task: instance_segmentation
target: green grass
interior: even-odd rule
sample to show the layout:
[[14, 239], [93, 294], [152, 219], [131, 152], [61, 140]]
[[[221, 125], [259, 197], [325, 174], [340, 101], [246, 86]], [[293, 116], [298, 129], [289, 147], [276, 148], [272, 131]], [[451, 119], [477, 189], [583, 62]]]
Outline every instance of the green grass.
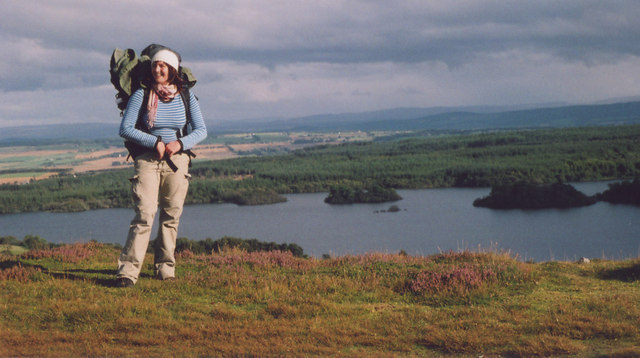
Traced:
[[373, 254], [319, 259], [294, 257], [291, 253], [227, 251], [214, 255], [178, 254], [177, 281], [152, 280], [152, 257], [148, 255], [138, 285], [127, 289], [112, 287], [118, 250], [104, 244], [88, 243], [27, 252], [19, 256], [0, 255], [0, 356], [349, 356], [516, 356], [640, 356], [640, 260], [610, 261], [594, 260], [589, 265], [565, 262], [524, 263], [500, 252], [452, 252], [417, 258], [399, 254]]
[[1, 254], [12, 255], [20, 255], [26, 252], [28, 250], [22, 246], [14, 245], [0, 244], [0, 256]]

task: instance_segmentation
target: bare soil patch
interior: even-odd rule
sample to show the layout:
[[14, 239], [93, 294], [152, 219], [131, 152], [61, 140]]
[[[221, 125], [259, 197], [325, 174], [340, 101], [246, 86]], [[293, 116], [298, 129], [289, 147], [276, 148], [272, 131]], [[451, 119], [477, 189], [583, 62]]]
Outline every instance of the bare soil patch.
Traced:
[[36, 180], [40, 180], [45, 179], [57, 174], [56, 172], [49, 172], [47, 173], [40, 173], [36, 176], [30, 175], [32, 176], [20, 176], [4, 177], [0, 177], [0, 184], [24, 184], [29, 183], [32, 179]]

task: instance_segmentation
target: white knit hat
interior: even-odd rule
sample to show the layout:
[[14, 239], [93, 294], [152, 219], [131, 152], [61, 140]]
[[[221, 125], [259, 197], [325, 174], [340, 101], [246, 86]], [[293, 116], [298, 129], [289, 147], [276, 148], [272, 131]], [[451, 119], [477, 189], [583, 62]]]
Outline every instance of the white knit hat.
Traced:
[[175, 53], [171, 51], [166, 49], [162, 49], [155, 53], [153, 57], [152, 58], [151, 63], [153, 63], [157, 61], [162, 61], [166, 63], [168, 65], [172, 67], [177, 71], [178, 71], [179, 67], [179, 62], [180, 62], [178, 57]]

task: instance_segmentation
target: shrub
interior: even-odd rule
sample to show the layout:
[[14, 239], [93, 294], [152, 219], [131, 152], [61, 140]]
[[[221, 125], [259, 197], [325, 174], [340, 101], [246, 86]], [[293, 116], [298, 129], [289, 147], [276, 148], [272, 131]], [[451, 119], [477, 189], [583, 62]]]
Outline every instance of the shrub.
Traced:
[[12, 236], [4, 236], [0, 237], [0, 245], [19, 245], [20, 243], [20, 242], [16, 237]]
[[23, 246], [31, 250], [40, 250], [49, 247], [49, 245], [46, 240], [38, 236], [32, 235], [28, 235], [24, 237], [23, 242]]
[[425, 270], [418, 273], [415, 278], [411, 279], [408, 284], [410, 291], [417, 294], [436, 293], [465, 294], [479, 287], [486, 282], [496, 282], [496, 274], [492, 269], [478, 267], [468, 264], [461, 265], [463, 266], [447, 268], [443, 270]]
[[[188, 251], [194, 254], [204, 254], [219, 253], [228, 249], [237, 249], [248, 252], [276, 251], [289, 252], [298, 257], [304, 257], [304, 251], [299, 245], [295, 244], [268, 242], [260, 241], [256, 239], [246, 239], [226, 236], [214, 241], [210, 238], [199, 241], [193, 241], [186, 238], [179, 238], [176, 243], [176, 252]], [[152, 252], [155, 240], [149, 246], [148, 252]]]
[[16, 264], [0, 270], [0, 281], [7, 280], [13, 280], [24, 283], [30, 281], [33, 277], [35, 275], [41, 272], [38, 268], [30, 267], [25, 267], [19, 262]]
[[77, 263], [92, 257], [98, 252], [98, 249], [104, 245], [93, 242], [81, 243], [64, 245], [53, 248], [32, 250], [23, 254], [22, 257], [28, 259], [35, 259], [50, 258], [61, 262], [72, 263]]

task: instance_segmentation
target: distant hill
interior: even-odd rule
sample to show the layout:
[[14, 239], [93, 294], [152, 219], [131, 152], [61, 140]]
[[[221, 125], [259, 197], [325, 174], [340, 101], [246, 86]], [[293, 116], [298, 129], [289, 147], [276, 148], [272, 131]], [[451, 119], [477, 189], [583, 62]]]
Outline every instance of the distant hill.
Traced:
[[640, 101], [634, 102], [609, 104], [564, 106], [529, 109], [498, 111], [492, 112], [489, 107], [465, 110], [446, 108], [414, 109], [400, 109], [372, 112], [323, 115], [264, 122], [229, 122], [220, 124], [217, 130], [226, 131], [312, 131], [361, 130], [365, 131], [378, 130], [459, 130], [564, 127], [611, 125], [640, 123]]
[[[382, 126], [387, 130], [394, 130], [393, 126], [404, 120], [409, 122], [428, 117], [464, 112], [465, 113], [483, 114], [498, 113], [510, 111], [531, 109], [537, 107], [532, 105], [522, 105], [518, 106], [474, 106], [452, 107], [406, 108], [398, 108], [375, 111], [332, 114], [323, 114], [285, 119], [271, 119], [226, 121], [214, 123], [212, 128], [220, 132], [250, 132], [273, 131], [323, 131], [346, 130], [372, 130]], [[549, 104], [545, 107], [561, 106], [559, 104]]]
[[[640, 124], [640, 100], [631, 102], [584, 105], [571, 105], [551, 104], [541, 108], [532, 108], [528, 106], [499, 107], [483, 106], [414, 108], [400, 108], [367, 112], [332, 114], [326, 114], [286, 119], [241, 120], [207, 123], [211, 134], [242, 132], [287, 131], [336, 131], [359, 130], [367, 131], [420, 130], [473, 130], [568, 127], [634, 124]], [[117, 138], [119, 123], [68, 124], [1, 128], [0, 133], [0, 144], [20, 142], [67, 139], [65, 138], [98, 139]]]
[[30, 126], [10, 127], [0, 128], [0, 143], [5, 145], [13, 143], [28, 144], [31, 142], [54, 141], [70, 139], [93, 140], [118, 138], [119, 123], [85, 123], [81, 124], [58, 124], [52, 125]]

